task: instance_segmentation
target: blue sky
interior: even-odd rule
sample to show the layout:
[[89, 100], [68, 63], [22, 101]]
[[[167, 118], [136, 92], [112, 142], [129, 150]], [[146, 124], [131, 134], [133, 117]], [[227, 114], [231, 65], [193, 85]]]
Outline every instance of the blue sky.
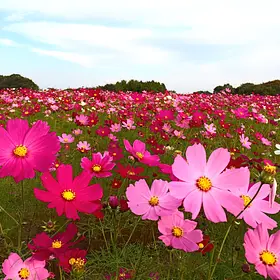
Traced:
[[230, 83], [236, 86], [245, 82], [259, 83], [280, 78], [280, 35], [280, 19], [279, 15], [280, 5], [279, 0], [245, 0], [175, 0], [171, 1], [159, 0], [124, 1], [66, 0], [12, 0], [0, 2], [0, 74], [18, 73], [31, 78], [42, 88], [51, 87], [61, 88], [99, 85], [124, 79], [155, 80], [165, 83], [168, 88], [181, 92], [191, 92], [197, 90], [212, 90], [216, 85]]

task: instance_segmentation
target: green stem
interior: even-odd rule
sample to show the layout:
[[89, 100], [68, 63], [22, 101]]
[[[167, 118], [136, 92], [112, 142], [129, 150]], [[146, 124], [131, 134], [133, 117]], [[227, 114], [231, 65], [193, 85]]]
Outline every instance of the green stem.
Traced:
[[101, 230], [105, 243], [107, 250], [109, 250], [109, 248], [105, 234], [105, 233], [102, 222], [101, 222], [99, 218], [99, 222], [100, 224]]
[[136, 228], [139, 223], [141, 218], [139, 217], [137, 221], [134, 226], [133, 230], [132, 230], [130, 235], [123, 248], [120, 255], [121, 257], [127, 245], [132, 237], [132, 236], [134, 233]]
[[62, 270], [60, 265], [59, 268], [59, 270], [60, 280], [63, 280], [62, 274]]
[[1, 212], [2, 211], [6, 214], [18, 225], [19, 225], [19, 222], [12, 216], [1, 206], [0, 207]]
[[208, 280], [211, 280], [213, 276], [218, 262], [221, 256], [222, 251], [227, 238], [234, 222], [239, 218], [242, 214], [252, 203], [255, 199], [259, 193], [262, 187], [263, 183], [262, 182], [259, 188], [256, 193], [251, 200], [250, 203], [247, 204], [242, 211], [240, 211], [238, 215], [233, 219], [228, 228], [224, 237], [219, 251], [213, 268], [210, 274], [210, 276], [208, 276]]

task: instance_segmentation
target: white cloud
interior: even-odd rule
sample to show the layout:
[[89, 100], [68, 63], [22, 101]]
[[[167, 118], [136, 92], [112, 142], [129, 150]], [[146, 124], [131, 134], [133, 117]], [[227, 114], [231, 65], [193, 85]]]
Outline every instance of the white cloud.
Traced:
[[18, 44], [12, 40], [5, 38], [0, 38], [0, 45], [9, 46], [17, 46]]
[[[49, 0], [47, 4], [41, 0], [10, 0], [1, 3], [0, 10], [10, 14], [7, 19], [12, 22], [22, 20], [18, 23], [5, 22], [3, 28], [5, 35], [11, 32], [29, 39], [30, 48], [32, 52], [42, 55], [50, 56], [96, 70], [101, 69], [109, 69], [100, 79], [114, 81], [120, 78], [127, 79], [133, 78], [140, 79], [157, 79], [167, 84], [170, 88], [178, 90], [197, 90], [201, 88], [212, 89], [218, 84], [229, 82], [235, 85], [248, 81], [261, 82], [277, 78], [280, 67], [280, 59], [279, 55], [280, 43], [279, 31], [280, 27], [280, 18], [278, 14], [280, 9], [280, 0], [257, 1], [247, 0], [214, 0], [210, 1], [202, 0], [147, 0], [137, 1], [121, 0], [117, 1], [71, 0]], [[177, 41], [187, 45], [204, 45], [206, 53], [209, 45], [222, 47], [227, 55], [226, 59], [222, 56], [214, 59], [196, 62], [192, 61], [192, 50], [180, 50], [164, 48], [159, 44], [153, 44], [156, 39], [163, 42]], [[8, 39], [0, 39], [0, 44], [13, 45]], [[238, 46], [238, 51], [232, 52], [232, 46]], [[182, 59], [181, 55], [187, 55], [190, 60]], [[81, 82], [85, 82], [81, 76]], [[45, 21], [39, 20], [43, 17]], [[24, 18], [19, 17], [24, 14]]]

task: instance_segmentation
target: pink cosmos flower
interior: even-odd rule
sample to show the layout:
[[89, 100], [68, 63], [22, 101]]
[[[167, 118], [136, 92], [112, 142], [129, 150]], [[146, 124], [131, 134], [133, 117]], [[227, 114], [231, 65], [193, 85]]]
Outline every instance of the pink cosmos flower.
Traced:
[[46, 263], [45, 261], [41, 261], [29, 258], [24, 261], [21, 259], [19, 255], [15, 253], [11, 253], [8, 258], [3, 262], [2, 267], [3, 273], [4, 273], [6, 277], [5, 276], [4, 280], [14, 279], [12, 280], [24, 280], [22, 279], [31, 280], [43, 280], [48, 279], [49, 275], [48, 271], [45, 267]]
[[223, 207], [228, 211], [234, 215], [238, 214], [240, 209], [243, 205], [243, 201], [228, 190], [235, 188], [241, 188], [249, 185], [250, 173], [248, 167], [224, 171], [230, 161], [230, 154], [227, 149], [220, 148], [215, 150], [210, 156], [206, 163], [206, 153], [204, 147], [200, 144], [195, 144], [187, 148], [186, 155], [187, 161], [178, 154], [172, 166], [173, 174], [183, 182], [169, 182], [169, 188], [172, 196], [179, 199], [184, 199], [184, 205], [185, 211], [192, 213], [192, 219], [196, 219], [202, 206], [207, 219], [213, 222], [223, 222], [227, 220]]
[[84, 132], [80, 129], [75, 129], [77, 130], [73, 130], [73, 134], [77, 136], [82, 134]]
[[280, 278], [280, 230], [270, 236], [269, 235], [267, 230], [264, 225], [260, 224], [255, 230], [249, 229], [246, 233], [244, 239], [245, 256], [248, 262], [254, 264], [256, 269], [258, 273], [266, 278], [268, 276], [273, 280], [279, 280]]
[[75, 220], [79, 218], [77, 211], [89, 214], [93, 214], [101, 210], [102, 206], [100, 200], [102, 198], [103, 192], [102, 188], [98, 185], [94, 185], [88, 186], [92, 177], [89, 173], [83, 172], [73, 180], [73, 171], [71, 165], [60, 165], [57, 170], [57, 182], [48, 171], [41, 176], [42, 185], [46, 188], [46, 191], [35, 188], [34, 191], [35, 197], [39, 200], [49, 203], [48, 208], [55, 208], [60, 217], [64, 212], [67, 218]]
[[117, 123], [113, 124], [112, 124], [110, 128], [111, 132], [120, 132], [121, 130], [121, 125]]
[[88, 123], [88, 117], [84, 115], [79, 115], [78, 117], [77, 115], [75, 119], [79, 125], [81, 125], [86, 126]]
[[129, 129], [127, 130], [132, 130], [136, 129], [136, 126], [134, 125], [134, 121], [130, 119], [127, 119], [125, 123], [124, 121], [122, 122], [123, 126], [122, 124], [123, 127]]
[[168, 190], [168, 182], [161, 180], [154, 180], [150, 189], [143, 178], [135, 183], [135, 186], [131, 184], [126, 191], [126, 195], [128, 199], [128, 205], [132, 212], [137, 215], [143, 215], [142, 218], [144, 220], [158, 220], [159, 216], [163, 216], [170, 215], [181, 205], [181, 201], [171, 196]]
[[244, 209], [245, 205], [246, 207], [249, 203], [249, 207], [240, 215], [239, 219], [243, 219], [250, 227], [256, 228], [258, 224], [263, 224], [266, 228], [271, 229], [275, 228], [277, 226], [277, 222], [272, 219], [263, 213], [273, 214], [277, 214], [280, 210], [280, 206], [278, 203], [274, 203], [273, 207], [270, 207], [269, 201], [263, 199], [268, 197], [270, 193], [270, 186], [267, 184], [263, 184], [260, 191], [252, 203], [250, 203], [252, 199], [260, 187], [261, 182], [254, 184], [250, 189], [249, 186], [245, 187], [239, 189], [235, 188], [231, 190], [235, 195], [240, 197], [243, 199], [244, 203], [243, 207], [240, 208], [240, 211]]
[[74, 142], [74, 138], [71, 134], [67, 134], [63, 133], [61, 138], [59, 135], [58, 137], [60, 142], [63, 143], [68, 144]]
[[249, 140], [249, 138], [244, 136], [244, 135], [243, 133], [240, 137], [240, 141], [243, 147], [248, 148], [246, 149], [251, 149], [251, 144], [252, 144]]
[[16, 119], [7, 121], [7, 130], [0, 126], [0, 166], [2, 166], [0, 170], [0, 178], [7, 176], [12, 176], [16, 182], [18, 182], [26, 178], [32, 178], [36, 175], [34, 171], [44, 172], [48, 170], [56, 159], [56, 155], [60, 148], [60, 145], [55, 132], [49, 133], [50, 128], [46, 122], [38, 121], [30, 128], [27, 120]]
[[90, 144], [86, 141], [79, 141], [79, 143], [77, 145], [77, 149], [83, 153], [90, 150], [91, 149]]
[[211, 134], [215, 134], [216, 132], [216, 128], [214, 124], [214, 123], [209, 124], [211, 125], [205, 124], [204, 125], [204, 126], [207, 132]]
[[157, 155], [151, 155], [150, 152], [146, 151], [146, 144], [139, 140], [135, 140], [132, 147], [128, 140], [124, 139], [124, 144], [127, 151], [129, 152], [136, 158], [141, 162], [150, 166], [156, 166], [159, 164], [160, 160], [159, 156]]
[[181, 131], [174, 130], [174, 135], [178, 138], [182, 139], [186, 139], [186, 138], [183, 133], [185, 132]]
[[170, 133], [173, 131], [173, 130], [170, 124], [166, 123], [165, 123], [162, 128], [165, 132]]
[[107, 151], [102, 155], [100, 152], [92, 154], [92, 160], [89, 160], [89, 159], [85, 157], [81, 159], [81, 167], [93, 177], [101, 178], [108, 177], [109, 177], [113, 174], [109, 171], [113, 169], [115, 165], [115, 163], [113, 163], [113, 157], [110, 156], [108, 151]]
[[267, 139], [263, 137], [262, 136], [261, 141], [262, 143], [267, 146], [271, 146], [272, 144], [270, 143], [272, 142]]
[[158, 223], [158, 229], [164, 235], [158, 237], [164, 242], [166, 246], [170, 246], [176, 249], [180, 249], [186, 252], [193, 252], [199, 250], [198, 244], [203, 240], [203, 235], [201, 230], [195, 230], [197, 223], [193, 221], [188, 220], [184, 220], [184, 216], [182, 212], [176, 211], [171, 215], [160, 218], [162, 219]]

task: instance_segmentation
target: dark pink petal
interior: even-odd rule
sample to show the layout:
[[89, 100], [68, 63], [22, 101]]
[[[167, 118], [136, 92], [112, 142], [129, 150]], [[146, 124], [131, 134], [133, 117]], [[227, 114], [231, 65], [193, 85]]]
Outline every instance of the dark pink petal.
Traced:
[[68, 219], [72, 219], [75, 220], [80, 219], [78, 215], [77, 210], [72, 202], [66, 202], [65, 205], [65, 214]]
[[133, 149], [135, 152], [139, 152], [143, 154], [145, 153], [146, 147], [145, 143], [143, 143], [143, 142], [139, 140], [135, 140], [133, 144]]
[[95, 185], [91, 185], [91, 186], [80, 189], [77, 191], [76, 192], [76, 199], [80, 201], [92, 201], [97, 200], [102, 198], [103, 194], [103, 190], [100, 185], [96, 184]]
[[33, 125], [25, 136], [23, 144], [27, 146], [29, 146], [33, 144], [33, 142], [49, 133], [50, 128], [47, 124], [47, 123], [40, 120]]
[[5, 164], [6, 161], [10, 159], [13, 155], [13, 150], [14, 150], [16, 145], [11, 138], [11, 137], [5, 129], [0, 126], [0, 166]]
[[71, 189], [72, 187], [73, 174], [72, 170], [72, 166], [70, 165], [60, 165], [57, 170], [57, 178], [58, 182], [63, 189]]
[[64, 190], [60, 185], [52, 176], [50, 172], [44, 172], [41, 177], [41, 181], [45, 189], [52, 193], [60, 195], [63, 190]]
[[28, 120], [17, 119], [7, 120], [7, 131], [9, 134], [11, 138], [16, 145], [20, 145], [24, 144], [24, 139], [26, 134], [29, 130]]
[[54, 198], [52, 193], [45, 191], [35, 188], [34, 190], [34, 194], [37, 199], [44, 202], [52, 202]]
[[75, 190], [81, 188], [87, 187], [90, 182], [91, 178], [92, 178], [91, 174], [87, 173], [89, 172], [84, 171], [79, 174], [79, 175], [75, 177], [73, 182], [72, 185], [73, 190]]

